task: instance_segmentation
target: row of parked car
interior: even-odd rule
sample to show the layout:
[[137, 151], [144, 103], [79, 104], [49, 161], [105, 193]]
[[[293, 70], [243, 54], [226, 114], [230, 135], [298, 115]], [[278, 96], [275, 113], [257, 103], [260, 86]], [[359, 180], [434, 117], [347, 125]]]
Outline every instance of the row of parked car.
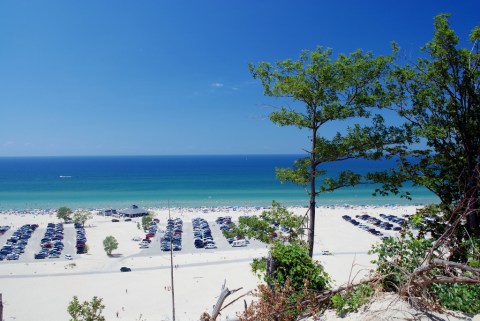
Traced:
[[0, 250], [0, 261], [5, 259], [10, 260], [18, 260], [21, 254], [24, 253], [25, 248], [28, 243], [28, 241], [33, 233], [38, 227], [38, 224], [25, 224], [16, 230], [9, 239], [7, 239], [6, 243]]
[[353, 225], [358, 227], [374, 235], [381, 237], [383, 239], [388, 237], [374, 227], [385, 229], [383, 230], [389, 230], [400, 231], [401, 227], [397, 226], [393, 226], [393, 224], [386, 222], [374, 217], [370, 216], [367, 213], [362, 215], [357, 215], [356, 218], [360, 220], [366, 222], [364, 223], [360, 222], [353, 218], [348, 215], [343, 215], [342, 218]]
[[383, 221], [377, 218], [367, 215], [369, 214], [364, 214], [362, 215], [357, 215], [356, 218], [360, 219], [380, 228], [387, 230], [401, 231], [403, 229], [399, 226], [396, 226], [389, 222]]
[[168, 220], [164, 236], [161, 239], [161, 251], [169, 251], [171, 250], [176, 251], [181, 251], [182, 247], [183, 221], [179, 218], [174, 219], [168, 219]]
[[64, 247], [63, 241], [64, 235], [64, 229], [62, 223], [53, 224], [55, 223], [48, 223], [47, 228], [41, 242], [40, 246], [41, 248], [39, 252], [34, 254], [34, 258], [36, 259], [55, 258], [59, 258]]
[[79, 254], [83, 254], [87, 252], [86, 248], [86, 244], [87, 240], [85, 230], [82, 224], [78, 223], [75, 223], [74, 228], [75, 226], [76, 234], [76, 253]]
[[406, 222], [407, 221], [403, 218], [398, 217], [394, 215], [380, 214], [380, 218], [381, 217], [391, 222], [392, 222], [396, 223], [400, 225], [404, 225]]
[[193, 230], [194, 238], [194, 246], [197, 248], [213, 249], [217, 248], [216, 244], [212, 235], [211, 230], [209, 224], [205, 219], [197, 217], [197, 218], [192, 219]]

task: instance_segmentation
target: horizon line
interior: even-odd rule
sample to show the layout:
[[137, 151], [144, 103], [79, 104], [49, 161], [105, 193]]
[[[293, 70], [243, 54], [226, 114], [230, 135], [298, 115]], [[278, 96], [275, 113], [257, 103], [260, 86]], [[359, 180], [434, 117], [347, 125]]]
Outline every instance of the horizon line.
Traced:
[[295, 153], [249, 153], [227, 154], [220, 153], [216, 154], [136, 154], [132, 155], [126, 154], [113, 154], [109, 155], [105, 154], [95, 155], [94, 154], [88, 155], [10, 155], [0, 156], [0, 158], [50, 158], [73, 157], [135, 157], [176, 157], [180, 156], [191, 157], [198, 156], [196, 157], [215, 156], [277, 156], [302, 156], [305, 154]]

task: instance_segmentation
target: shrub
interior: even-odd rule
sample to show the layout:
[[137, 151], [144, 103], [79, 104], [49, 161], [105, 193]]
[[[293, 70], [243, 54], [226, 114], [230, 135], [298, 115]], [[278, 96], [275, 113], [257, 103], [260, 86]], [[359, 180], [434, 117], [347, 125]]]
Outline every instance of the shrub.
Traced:
[[344, 315], [350, 312], [358, 312], [359, 307], [367, 303], [374, 293], [373, 287], [370, 284], [366, 283], [365, 284], [361, 284], [355, 287], [352, 291], [344, 293], [338, 293], [334, 295], [331, 299], [332, 304], [336, 311], [340, 315]]
[[373, 246], [369, 254], [377, 254], [378, 258], [371, 263], [377, 264], [377, 272], [384, 276], [382, 284], [385, 291], [397, 291], [399, 286], [407, 281], [408, 276], [420, 265], [426, 254], [432, 245], [432, 239], [414, 239], [411, 232], [405, 232], [398, 240], [391, 237], [383, 241], [381, 244]]
[[105, 317], [102, 316], [102, 312], [105, 307], [102, 302], [102, 298], [99, 298], [95, 296], [92, 299], [92, 301], [85, 301], [82, 303], [80, 303], [77, 296], [74, 296], [72, 301], [69, 304], [67, 310], [70, 315], [72, 319], [69, 321], [105, 321]]
[[[256, 273], [260, 274], [268, 284], [275, 285], [280, 285], [285, 284], [288, 278], [291, 282], [292, 287], [298, 290], [302, 289], [306, 279], [310, 289], [319, 290], [323, 290], [328, 289], [330, 280], [328, 275], [320, 264], [312, 259], [308, 253], [308, 249], [300, 245], [290, 244], [286, 245], [281, 243], [275, 243], [270, 251], [271, 260], [269, 264], [266, 258], [254, 260], [252, 264], [252, 270]], [[266, 266], [270, 264], [274, 266]]]
[[434, 292], [438, 297], [440, 304], [446, 308], [474, 314], [480, 314], [480, 285], [476, 284], [456, 283], [451, 284], [435, 284], [431, 286]]

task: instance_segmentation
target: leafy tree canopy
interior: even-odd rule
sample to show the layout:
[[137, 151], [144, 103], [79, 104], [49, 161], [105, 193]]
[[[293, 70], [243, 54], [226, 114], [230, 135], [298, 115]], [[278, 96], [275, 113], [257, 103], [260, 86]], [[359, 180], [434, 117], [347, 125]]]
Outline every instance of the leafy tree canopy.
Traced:
[[67, 310], [71, 317], [70, 321], [105, 321], [105, 317], [102, 316], [102, 312], [105, 307], [102, 302], [102, 298], [99, 298], [95, 296], [92, 299], [92, 301], [85, 301], [82, 303], [79, 301], [77, 296], [74, 296], [72, 301], [69, 304]]
[[57, 218], [58, 218], [65, 221], [66, 222], [71, 220], [72, 211], [70, 208], [66, 207], [60, 207], [57, 211]]
[[153, 214], [149, 212], [147, 215], [142, 217], [141, 222], [142, 227], [144, 231], [147, 231], [150, 223], [153, 220], [154, 216]]
[[424, 145], [403, 144], [392, 150], [392, 154], [400, 156], [399, 169], [393, 172], [385, 173], [383, 179], [386, 183], [384, 190], [393, 190], [406, 180], [412, 181], [416, 184], [424, 186], [439, 196], [448, 217], [454, 205], [465, 200], [469, 200], [465, 210], [473, 212], [468, 217], [469, 230], [480, 236], [479, 218], [480, 152], [480, 25], [474, 28], [470, 34], [471, 48], [458, 48], [459, 40], [447, 21], [450, 15], [442, 14], [435, 17], [433, 39], [422, 48], [424, 55], [412, 64], [397, 65], [392, 70], [387, 83], [394, 109], [406, 120], [403, 126], [407, 131], [410, 143], [424, 141]]
[[103, 243], [104, 249], [109, 256], [111, 255], [112, 251], [117, 249], [119, 244], [118, 245], [118, 241], [112, 236], [108, 236], [104, 239]]
[[273, 201], [271, 209], [263, 211], [260, 216], [239, 217], [239, 225], [229, 232], [225, 232], [226, 236], [233, 237], [238, 236], [241, 238], [247, 237], [259, 240], [265, 243], [270, 244], [276, 241], [291, 243], [303, 244], [303, 242], [300, 238], [304, 233], [302, 227], [303, 218], [287, 210], [287, 209], [277, 202]]
[[92, 218], [92, 215], [87, 211], [78, 211], [74, 213], [73, 214], [73, 222], [82, 224], [83, 227], [84, 225], [87, 220]]
[[[263, 61], [258, 66], [250, 65], [250, 73], [262, 82], [265, 95], [275, 97], [287, 97], [302, 106], [295, 108], [283, 107], [269, 114], [271, 121], [281, 126], [292, 126], [309, 131], [310, 147], [307, 151], [308, 156], [295, 162], [292, 168], [277, 169], [277, 177], [282, 181], [290, 181], [305, 187], [310, 197], [308, 239], [310, 256], [313, 252], [316, 196], [321, 192], [332, 191], [345, 186], [352, 186], [363, 182], [361, 175], [347, 170], [342, 172], [336, 177], [328, 176], [323, 164], [355, 158], [378, 159], [383, 156], [386, 146], [404, 140], [405, 136], [398, 128], [385, 126], [383, 116], [372, 112], [375, 107], [388, 107], [390, 97], [386, 94], [382, 79], [386, 74], [393, 57], [375, 57], [371, 54], [358, 50], [348, 55], [341, 54], [335, 60], [331, 59], [332, 53], [330, 49], [319, 48], [313, 51], [303, 51], [297, 61], [289, 59], [271, 64]], [[332, 137], [321, 131], [324, 125], [333, 122], [338, 123], [339, 131]], [[371, 118], [371, 123], [367, 125], [346, 126], [343, 120], [352, 119]], [[316, 179], [324, 178], [321, 184], [317, 184]]]

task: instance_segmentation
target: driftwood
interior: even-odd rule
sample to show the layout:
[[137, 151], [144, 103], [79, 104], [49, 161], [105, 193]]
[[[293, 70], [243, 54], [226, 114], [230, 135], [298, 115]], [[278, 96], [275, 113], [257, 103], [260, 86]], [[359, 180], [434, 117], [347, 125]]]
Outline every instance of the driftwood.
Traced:
[[[222, 307], [224, 303], [224, 302], [228, 296], [242, 289], [243, 288], [239, 288], [234, 290], [229, 290], [226, 286], [226, 280], [225, 280], [221, 290], [221, 292], [218, 299], [216, 304], [213, 309], [211, 316], [207, 316], [206, 314], [202, 315], [204, 320], [215, 321], [218, 316], [223, 308]], [[225, 306], [226, 307], [233, 303], [234, 302], [240, 298], [237, 298], [236, 300], [232, 302]]]

